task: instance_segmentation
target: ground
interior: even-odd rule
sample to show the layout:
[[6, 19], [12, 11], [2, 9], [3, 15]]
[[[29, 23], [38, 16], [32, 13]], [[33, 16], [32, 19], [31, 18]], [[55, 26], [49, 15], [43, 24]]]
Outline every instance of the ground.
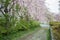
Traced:
[[29, 35], [28, 35], [25, 37], [18, 39], [16, 40], [47, 40], [47, 30], [49, 29], [43, 28], [41, 29], [40, 29], [37, 31], [36, 31], [33, 33]]

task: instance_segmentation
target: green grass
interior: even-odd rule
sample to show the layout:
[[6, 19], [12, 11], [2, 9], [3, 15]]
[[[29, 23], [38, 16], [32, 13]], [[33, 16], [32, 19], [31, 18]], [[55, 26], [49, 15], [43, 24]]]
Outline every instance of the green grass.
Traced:
[[48, 29], [47, 34], [47, 40], [53, 40], [51, 38], [51, 34], [50, 29]]
[[35, 27], [37, 28], [32, 28], [29, 30], [16, 32], [10, 34], [6, 36], [2, 36], [1, 35], [0, 40], [17, 40], [15, 39], [20, 38], [26, 36], [31, 33], [32, 33], [37, 30], [41, 28], [39, 27]]

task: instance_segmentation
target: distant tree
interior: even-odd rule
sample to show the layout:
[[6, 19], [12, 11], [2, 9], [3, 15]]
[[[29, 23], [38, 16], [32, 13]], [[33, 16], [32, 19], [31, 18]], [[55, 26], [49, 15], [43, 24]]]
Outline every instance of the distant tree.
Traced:
[[47, 19], [49, 22], [54, 20], [54, 17], [52, 13], [48, 11], [47, 11], [45, 15]]

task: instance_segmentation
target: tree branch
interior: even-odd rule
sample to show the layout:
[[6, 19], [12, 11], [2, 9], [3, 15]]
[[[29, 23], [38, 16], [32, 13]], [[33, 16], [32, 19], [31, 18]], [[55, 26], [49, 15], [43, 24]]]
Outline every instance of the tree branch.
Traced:
[[15, 4], [14, 2], [15, 0], [12, 1], [13, 3], [10, 8], [9, 11], [12, 9]]
[[4, 12], [0, 9], [0, 12], [5, 16]]

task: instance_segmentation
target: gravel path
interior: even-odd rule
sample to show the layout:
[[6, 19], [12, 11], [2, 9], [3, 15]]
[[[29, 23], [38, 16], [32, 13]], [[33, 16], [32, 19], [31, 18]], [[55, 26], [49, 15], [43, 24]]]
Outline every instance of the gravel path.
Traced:
[[38, 31], [27, 36], [21, 39], [17, 39], [20, 40], [47, 40], [47, 30], [48, 29], [44, 28], [39, 30]]

